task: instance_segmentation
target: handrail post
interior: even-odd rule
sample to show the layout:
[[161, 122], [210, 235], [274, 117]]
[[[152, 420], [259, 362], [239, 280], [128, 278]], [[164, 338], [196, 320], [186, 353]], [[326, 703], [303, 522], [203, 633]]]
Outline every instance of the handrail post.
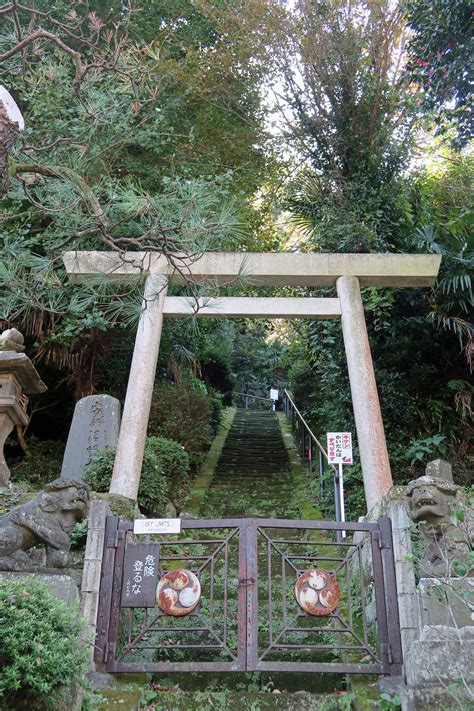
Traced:
[[320, 501], [322, 500], [324, 491], [324, 463], [323, 454], [321, 450], [318, 450], [319, 454], [319, 469], [320, 491]]

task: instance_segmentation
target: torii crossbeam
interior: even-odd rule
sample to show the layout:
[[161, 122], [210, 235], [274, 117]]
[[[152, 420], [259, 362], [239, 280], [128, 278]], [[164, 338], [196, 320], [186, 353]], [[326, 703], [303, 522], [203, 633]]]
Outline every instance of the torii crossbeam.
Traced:
[[[442, 258], [436, 255], [296, 253], [205, 253], [194, 258], [177, 255], [173, 262], [181, 266], [178, 270], [165, 257], [149, 252], [75, 252], [66, 252], [63, 257], [71, 283], [79, 283], [100, 277], [116, 282], [127, 283], [146, 276], [143, 307], [138, 325], [110, 491], [135, 500], [137, 496], [159, 348], [163, 317], [205, 316], [263, 318], [341, 318], [367, 505], [369, 510], [393, 485], [373, 366], [360, 291], [360, 287], [429, 287], [434, 285]], [[241, 283], [268, 286], [337, 286], [337, 298], [246, 298], [188, 299], [184, 297], [167, 297], [168, 283], [185, 283], [186, 278], [196, 284], [214, 283], [221, 286]]]

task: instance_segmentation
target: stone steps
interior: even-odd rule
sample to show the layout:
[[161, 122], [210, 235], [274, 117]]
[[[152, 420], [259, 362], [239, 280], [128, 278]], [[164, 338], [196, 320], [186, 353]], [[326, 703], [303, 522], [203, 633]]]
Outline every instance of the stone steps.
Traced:
[[213, 517], [239, 517], [274, 514], [279, 501], [283, 516], [286, 503], [291, 499], [292, 485], [288, 456], [281, 433], [277, 416], [272, 412], [253, 411], [241, 409], [237, 411], [218, 460], [211, 486], [206, 499], [204, 516]]

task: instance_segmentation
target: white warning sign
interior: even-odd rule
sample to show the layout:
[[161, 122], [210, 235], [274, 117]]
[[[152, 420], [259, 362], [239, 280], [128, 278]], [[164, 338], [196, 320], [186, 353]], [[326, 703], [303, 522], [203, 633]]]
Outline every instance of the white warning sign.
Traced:
[[352, 436], [350, 432], [328, 432], [327, 437], [328, 463], [331, 464], [353, 464], [352, 443]]

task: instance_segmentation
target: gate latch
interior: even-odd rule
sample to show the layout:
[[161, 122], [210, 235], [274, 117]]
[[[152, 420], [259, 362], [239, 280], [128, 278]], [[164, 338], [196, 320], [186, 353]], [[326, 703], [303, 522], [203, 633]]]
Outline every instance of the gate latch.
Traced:
[[253, 577], [249, 577], [251, 578], [239, 578], [238, 581], [238, 586], [249, 586], [255, 583], [255, 578]]

